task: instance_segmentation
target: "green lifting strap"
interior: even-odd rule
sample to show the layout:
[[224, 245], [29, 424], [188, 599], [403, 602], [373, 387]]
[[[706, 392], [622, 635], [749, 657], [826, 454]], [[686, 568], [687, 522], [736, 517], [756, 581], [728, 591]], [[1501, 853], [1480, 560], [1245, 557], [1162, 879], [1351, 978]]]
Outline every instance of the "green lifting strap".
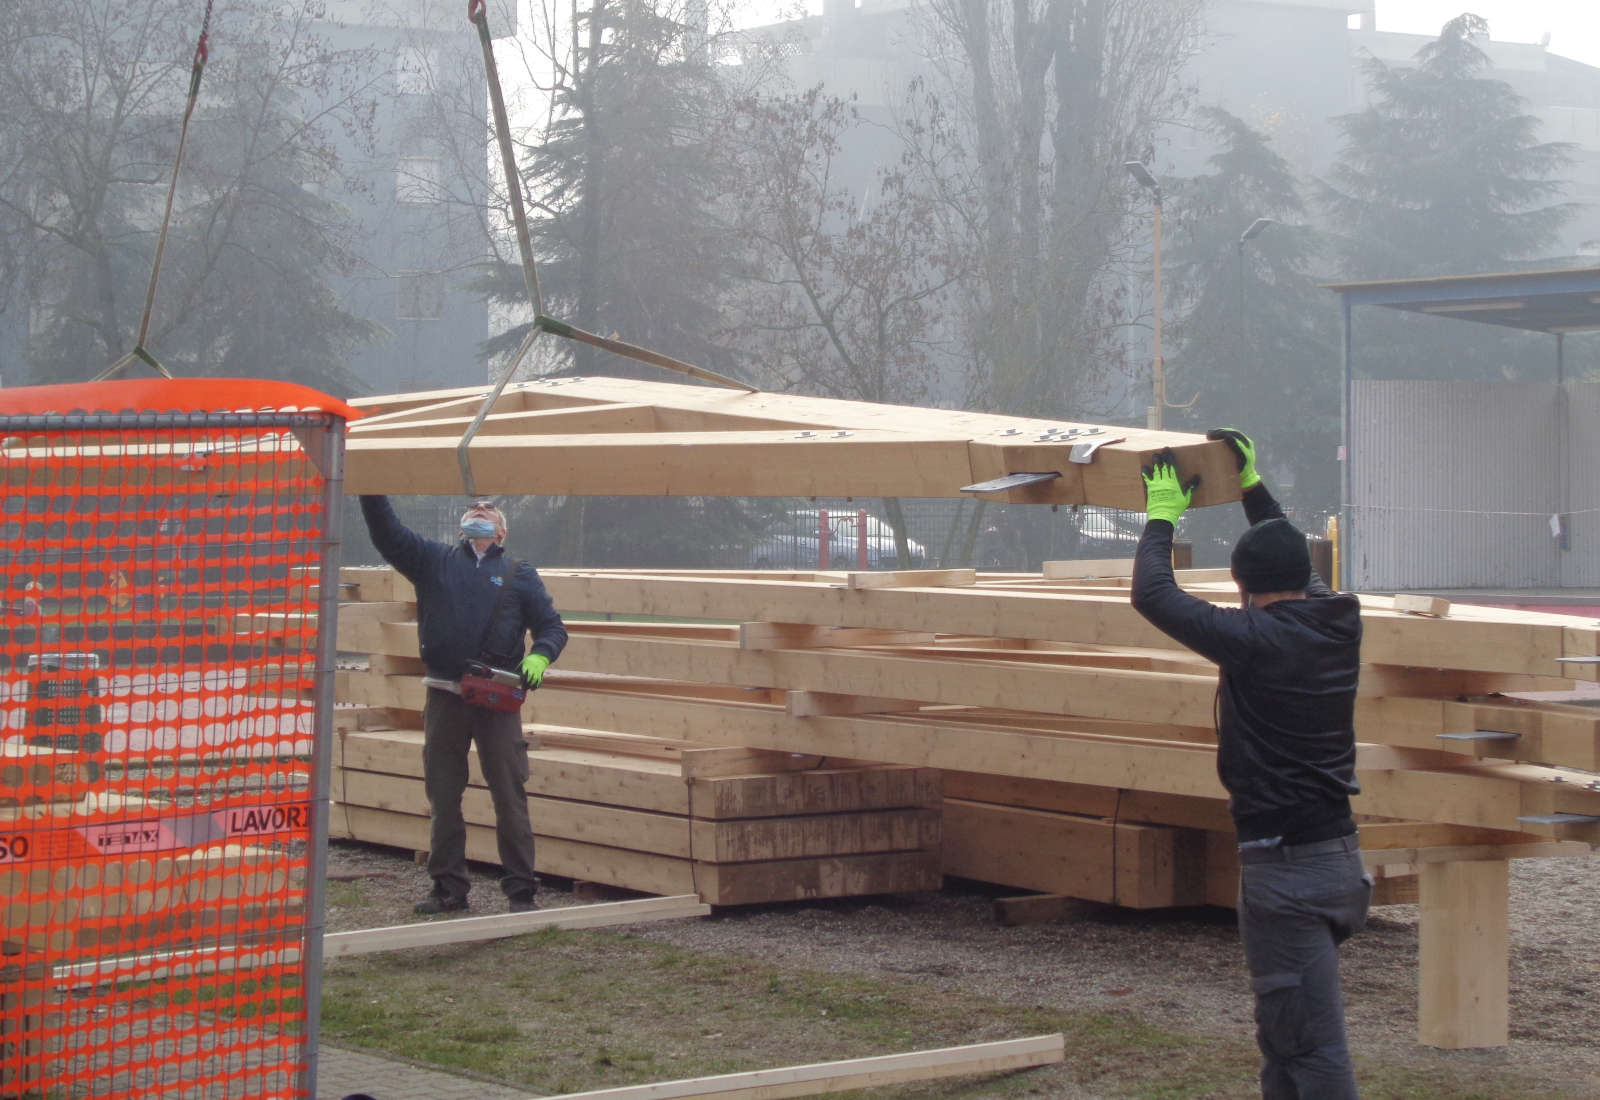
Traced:
[[182, 119], [165, 208], [152, 265], [138, 336], [133, 350], [120, 358], [93, 380], [99, 381], [114, 377], [136, 361], [144, 362], [164, 377], [171, 378], [170, 372], [146, 348], [160, 273], [190, 121], [196, 104], [208, 51], [209, 24], [212, 13], [212, 0], [207, 0], [193, 60], [185, 110]]
[[497, 68], [484, 0], [468, 0], [468, 20], [476, 26], [483, 57], [496, 133], [520, 253], [526, 290], [535, 313], [534, 323], [458, 444], [457, 455], [465, 494], [474, 500], [478, 497], [471, 469], [469, 450], [471, 442], [540, 333], [544, 332], [602, 349], [632, 359], [749, 392], [758, 392], [755, 387], [636, 345], [590, 333], [545, 314], [537, 274], [520, 181], [511, 141], [510, 128]]

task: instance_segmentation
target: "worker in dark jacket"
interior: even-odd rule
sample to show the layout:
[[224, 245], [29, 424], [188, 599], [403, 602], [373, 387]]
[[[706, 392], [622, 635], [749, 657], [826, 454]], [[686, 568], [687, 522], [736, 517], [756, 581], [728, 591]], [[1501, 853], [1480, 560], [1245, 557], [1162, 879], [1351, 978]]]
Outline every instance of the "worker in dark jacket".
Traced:
[[[428, 871], [434, 882], [431, 893], [414, 907], [418, 914], [433, 915], [467, 909], [466, 831], [461, 802], [468, 780], [468, 749], [474, 743], [495, 810], [498, 853], [504, 872], [501, 885], [512, 913], [537, 909], [534, 845], [525, 787], [530, 770], [520, 713], [491, 710], [465, 701], [458, 682], [471, 661], [519, 672], [523, 688], [534, 689], [567, 643], [567, 631], [536, 570], [526, 562], [515, 562], [502, 552], [507, 528], [503, 514], [489, 501], [478, 501], [461, 516], [459, 541], [448, 543], [424, 538], [403, 525], [385, 496], [361, 496], [361, 508], [376, 550], [416, 588], [420, 655], [425, 669], [424, 784], [432, 815]], [[524, 634], [532, 633], [532, 647], [524, 657]]]
[[1219, 666], [1217, 766], [1235, 825], [1241, 863], [1237, 921], [1255, 995], [1262, 1093], [1269, 1100], [1341, 1100], [1358, 1096], [1346, 1040], [1336, 947], [1365, 924], [1372, 890], [1359, 847], [1349, 799], [1356, 793], [1354, 717], [1362, 627], [1357, 597], [1332, 591], [1312, 570], [1305, 538], [1286, 518], [1256, 472], [1254, 445], [1236, 429], [1215, 429], [1207, 437], [1227, 441], [1238, 461], [1248, 528], [1232, 551], [1231, 572], [1241, 594], [1239, 608], [1217, 606], [1180, 590], [1171, 567], [1173, 532], [1199, 480], [1181, 481], [1172, 451], [1159, 452], [1145, 471], [1148, 519], [1136, 553], [1132, 604], [1152, 625]]

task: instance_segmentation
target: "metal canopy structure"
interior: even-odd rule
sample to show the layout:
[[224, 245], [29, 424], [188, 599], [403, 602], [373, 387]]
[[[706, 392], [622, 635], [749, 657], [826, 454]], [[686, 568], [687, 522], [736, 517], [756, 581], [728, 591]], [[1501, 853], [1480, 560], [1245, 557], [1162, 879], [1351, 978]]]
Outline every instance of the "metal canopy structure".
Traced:
[[1338, 292], [1350, 305], [1375, 305], [1402, 311], [1479, 322], [1561, 336], [1570, 333], [1600, 331], [1600, 267], [1325, 284], [1325, 288]]
[[1542, 270], [1322, 284], [1341, 296], [1342, 328], [1341, 498], [1339, 544], [1341, 561], [1349, 561], [1351, 522], [1351, 397], [1354, 351], [1352, 316], [1354, 307], [1368, 305], [1451, 320], [1463, 320], [1554, 335], [1554, 381], [1558, 386], [1565, 382], [1564, 337], [1573, 333], [1600, 332], [1600, 266], [1555, 270]]

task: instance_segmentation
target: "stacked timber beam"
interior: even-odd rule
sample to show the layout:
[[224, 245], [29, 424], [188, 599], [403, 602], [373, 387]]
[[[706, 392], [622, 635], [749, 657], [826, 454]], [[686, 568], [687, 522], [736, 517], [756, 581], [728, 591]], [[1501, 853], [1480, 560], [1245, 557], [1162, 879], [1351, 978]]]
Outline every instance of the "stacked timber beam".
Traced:
[[[942, 880], [939, 773], [929, 768], [833, 761], [783, 751], [712, 745], [540, 721], [530, 724], [530, 810], [536, 833], [536, 864], [539, 871], [658, 895], [695, 894], [716, 905], [938, 889]], [[370, 654], [368, 669], [348, 672], [341, 701], [356, 705], [340, 713], [330, 835], [422, 849], [428, 845], [428, 811], [421, 781], [421, 666], [415, 655], [415, 607], [390, 571], [347, 570], [348, 593], [371, 600], [344, 605], [339, 631], [341, 649]], [[493, 810], [474, 755], [464, 810], [468, 823], [468, 856], [488, 863], [497, 860]]]
[[[594, 769], [628, 758], [631, 776], [651, 765], [695, 792], [697, 752], [743, 753], [706, 766], [786, 775], [848, 774], [864, 761], [941, 774], [943, 872], [1005, 885], [1137, 907], [1231, 902], [1236, 865], [1224, 794], [1216, 778], [1212, 716], [1216, 671], [1149, 627], [1128, 605], [1126, 576], [981, 576], [961, 570], [901, 574], [548, 571], [541, 574], [569, 621], [570, 645], [529, 705], [542, 746], [534, 752], [534, 798], [594, 803], [600, 796], [555, 794], [545, 784], [579, 752]], [[1422, 615], [1395, 609], [1393, 599], [1363, 597], [1366, 640], [1357, 714], [1363, 846], [1380, 882], [1380, 900], [1422, 901], [1422, 1039], [1446, 1047], [1505, 1042], [1507, 859], [1584, 854], [1600, 839], [1600, 710], [1509, 695], [1560, 690], [1595, 675], [1595, 665], [1565, 660], [1600, 653], [1600, 623], [1573, 617], [1460, 606]], [[372, 654], [370, 670], [352, 677], [350, 701], [371, 707], [368, 719], [415, 727], [421, 695], [411, 592], [388, 570], [347, 570], [340, 647]], [[369, 822], [365, 839], [425, 843], [415, 734], [344, 731], [345, 789], [361, 790], [357, 769], [410, 778], [413, 833], [399, 833], [391, 816]], [[706, 892], [715, 877], [677, 875], [618, 883], [655, 893], [693, 892], [722, 905], [756, 894]], [[617, 882], [632, 872], [616, 860], [603, 867], [590, 848], [558, 873]], [[1179, 578], [1189, 590], [1224, 603], [1232, 590], [1215, 571], [1186, 571]], [[333, 816], [360, 837], [366, 812], [354, 792]], [[660, 819], [647, 818], [636, 835], [661, 836]], [[705, 830], [680, 803], [665, 812]], [[553, 805], [535, 802], [535, 820], [557, 816]], [[587, 613], [653, 622], [582, 621]], [[829, 889], [812, 879], [797, 894]], [[484, 832], [477, 855], [493, 858]]]

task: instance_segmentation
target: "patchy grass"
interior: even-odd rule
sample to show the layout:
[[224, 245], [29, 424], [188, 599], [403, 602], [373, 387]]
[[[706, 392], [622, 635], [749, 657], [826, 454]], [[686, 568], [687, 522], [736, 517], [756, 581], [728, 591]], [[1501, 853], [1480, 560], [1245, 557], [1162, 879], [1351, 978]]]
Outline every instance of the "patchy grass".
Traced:
[[[329, 960], [323, 984], [322, 1034], [329, 1040], [501, 1079], [543, 1093], [560, 1093], [968, 1044], [1061, 1031], [1066, 1037], [1066, 1064], [987, 1077], [951, 1079], [873, 1090], [871, 1096], [964, 1100], [983, 1098], [1061, 1097], [1190, 1100], [1256, 1096], [1256, 1053], [1249, 1037], [1227, 1038], [1157, 1029], [1131, 1014], [1068, 1011], [1006, 1003], [936, 986], [782, 968], [751, 957], [698, 952], [613, 932], [545, 930], [515, 939]], [[1425, 1071], [1362, 1060], [1357, 1066], [1367, 1100], [1556, 1100], [1550, 1089], [1533, 1090], [1491, 1070]]]

